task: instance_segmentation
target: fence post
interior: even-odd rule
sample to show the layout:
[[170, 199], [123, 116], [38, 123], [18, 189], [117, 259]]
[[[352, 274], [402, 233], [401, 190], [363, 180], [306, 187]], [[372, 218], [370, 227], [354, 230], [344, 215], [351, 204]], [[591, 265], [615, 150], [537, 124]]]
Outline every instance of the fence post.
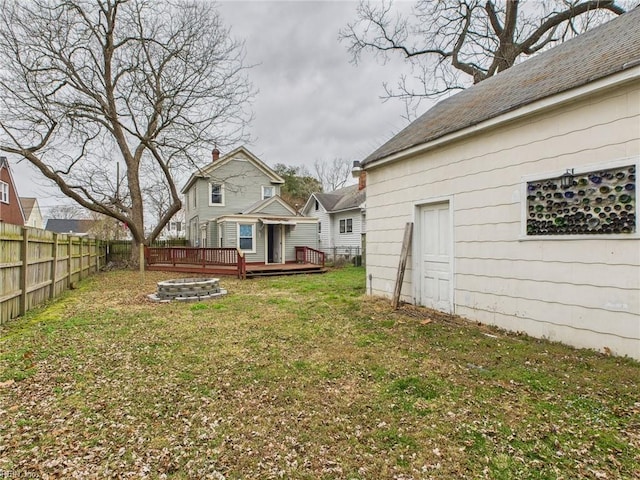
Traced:
[[83, 277], [83, 237], [79, 237], [79, 281], [81, 281]]
[[70, 234], [68, 237], [68, 244], [67, 271], [67, 289], [71, 289], [72, 277], [72, 269], [73, 261], [72, 263], [73, 238]]
[[96, 274], [99, 270], [100, 256], [100, 243], [101, 243], [99, 239], [94, 239], [94, 248], [96, 260], [95, 264], [96, 268]]
[[23, 238], [22, 239], [22, 267], [20, 277], [20, 286], [21, 290], [20, 303], [20, 315], [25, 315], [27, 308], [27, 285], [28, 253], [28, 228], [24, 227], [23, 226], [22, 231]]
[[57, 275], [58, 253], [58, 233], [53, 233], [53, 252], [52, 258], [53, 256], [51, 271], [51, 283], [49, 295], [49, 298], [52, 299], [55, 297], [55, 287], [57, 280]]

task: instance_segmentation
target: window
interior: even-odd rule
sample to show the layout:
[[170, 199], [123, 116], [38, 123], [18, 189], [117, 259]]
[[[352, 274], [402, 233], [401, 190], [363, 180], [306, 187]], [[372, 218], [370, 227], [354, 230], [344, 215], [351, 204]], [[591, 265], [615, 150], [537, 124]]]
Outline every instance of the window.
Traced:
[[238, 224], [238, 248], [241, 250], [252, 253], [255, 253], [255, 246], [254, 242], [255, 232], [255, 224]]
[[340, 233], [352, 233], [352, 219], [350, 218], [348, 219], [341, 219], [340, 222]]
[[211, 206], [215, 205], [219, 205], [224, 206], [224, 188], [223, 184], [213, 183], [209, 184], [210, 193], [209, 197]]
[[274, 188], [273, 186], [263, 186], [262, 189], [262, 200], [273, 197], [275, 193]]
[[319, 210], [319, 204], [318, 200], [315, 200], [315, 209], [316, 211]]
[[321, 233], [322, 229], [321, 226], [322, 226], [321, 222], [318, 222], [318, 233]]
[[7, 183], [0, 181], [0, 201], [4, 203], [9, 203], [9, 186]]
[[526, 236], [533, 236], [604, 234], [632, 234], [636, 232], [636, 165], [624, 165], [620, 167], [572, 174], [568, 172], [560, 177], [529, 181], [526, 185]]

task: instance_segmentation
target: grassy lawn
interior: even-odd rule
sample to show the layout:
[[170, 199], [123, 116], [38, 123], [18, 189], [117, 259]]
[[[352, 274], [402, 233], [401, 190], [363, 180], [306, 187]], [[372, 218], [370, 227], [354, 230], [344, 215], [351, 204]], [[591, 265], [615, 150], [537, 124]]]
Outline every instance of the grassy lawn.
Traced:
[[640, 365], [627, 359], [614, 358], [486, 328], [411, 306], [393, 313], [388, 302], [364, 297], [364, 270], [349, 267], [322, 275], [245, 280], [221, 279], [230, 295], [208, 303], [154, 304], [145, 300], [157, 281], [171, 278], [172, 274], [147, 273], [144, 285], [136, 272], [109, 272], [88, 280], [60, 300], [0, 328], [0, 471], [22, 478], [35, 478], [352, 479], [603, 479], [640, 478]]

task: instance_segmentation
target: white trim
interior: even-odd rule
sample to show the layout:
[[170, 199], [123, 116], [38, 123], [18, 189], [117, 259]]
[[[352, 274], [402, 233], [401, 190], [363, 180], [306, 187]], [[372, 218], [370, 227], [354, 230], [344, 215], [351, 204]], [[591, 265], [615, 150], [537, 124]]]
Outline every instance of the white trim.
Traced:
[[[213, 181], [208, 181], [208, 206], [213, 207], [225, 207], [225, 184], [221, 182]], [[212, 203], [211, 199], [212, 195], [212, 185], [220, 185], [221, 195], [221, 203]]]
[[[259, 214], [260, 211], [276, 202], [277, 202], [282, 206], [288, 211], [290, 212], [291, 216], [298, 216], [296, 210], [278, 195], [273, 195], [275, 196], [265, 199], [261, 200], [256, 204], [253, 205], [252, 208], [245, 210], [243, 214]], [[279, 216], [282, 217], [282, 215]]]
[[[267, 227], [267, 231], [262, 234], [265, 240], [265, 250], [264, 252], [265, 256], [264, 261], [265, 265], [272, 265], [285, 264], [286, 262], [285, 254], [286, 250], [286, 241], [285, 226], [282, 224], [280, 224], [280, 230], [281, 250], [280, 254], [281, 260], [280, 262], [269, 262], [269, 244], [268, 225], [270, 224], [265, 224]], [[276, 225], [275, 223], [270, 225]]]
[[[353, 217], [347, 217], [345, 218], [339, 219], [338, 223], [339, 229], [339, 235], [343, 235], [352, 234], [353, 232]], [[351, 229], [349, 232], [348, 228], [348, 224], [349, 220], [351, 223]], [[342, 230], [342, 222], [344, 222], [345, 223], [344, 232], [340, 230]]]
[[421, 249], [422, 241], [421, 234], [422, 220], [419, 214], [421, 208], [427, 206], [448, 203], [449, 207], [449, 224], [450, 246], [449, 265], [450, 263], [450, 283], [449, 292], [450, 304], [449, 306], [451, 314], [455, 314], [455, 286], [456, 280], [455, 271], [456, 257], [455, 246], [456, 244], [454, 236], [455, 229], [454, 222], [454, 195], [441, 196], [429, 198], [413, 202], [413, 235], [411, 252], [413, 257], [412, 264], [413, 303], [422, 305], [421, 282]]
[[10, 191], [9, 184], [3, 181], [0, 181], [0, 202], [2, 203], [9, 204], [10, 202]]
[[[276, 196], [276, 187], [272, 185], [264, 186], [265, 185], [261, 186], [261, 196], [262, 200], [266, 200], [270, 198], [272, 198]], [[272, 195], [265, 197], [265, 189], [266, 189], [268, 188], [272, 189]]]
[[294, 220], [273, 219], [261, 218], [261, 222], [266, 225], [288, 225], [293, 226], [297, 224], [298, 223]]
[[[281, 215], [273, 215], [254, 214], [250, 215], [227, 215], [211, 218], [210, 221], [217, 221], [217, 223], [222, 223], [228, 221], [232, 221], [246, 223], [256, 223], [264, 219], [282, 219], [288, 217]], [[294, 217], [290, 217], [298, 224], [314, 224], [318, 222], [318, 218], [312, 217]]]
[[[256, 230], [256, 226], [255, 222], [237, 222], [237, 228], [236, 247], [244, 253], [252, 254], [256, 254], [256, 247], [257, 239]], [[252, 232], [252, 250], [242, 249], [240, 246], [240, 225], [247, 225], [251, 226]], [[246, 236], [242, 238], [247, 238]]]
[[[638, 211], [640, 203], [640, 193], [638, 187], [639, 182], [637, 177], [640, 169], [640, 157], [634, 156], [619, 158], [614, 160], [592, 163], [575, 167], [569, 165], [564, 169], [560, 171], [556, 170], [522, 176], [520, 186], [520, 205], [521, 209], [520, 222], [520, 233], [517, 241], [559, 241], [582, 240], [635, 240], [640, 239], [640, 230], [638, 220]], [[636, 232], [629, 234], [589, 234], [567, 235], [527, 235], [526, 230], [526, 225], [528, 216], [527, 205], [527, 183], [532, 181], [552, 179], [559, 177], [565, 173], [568, 169], [574, 168], [574, 175], [580, 175], [592, 171], [612, 169], [632, 165], [636, 166], [636, 188], [634, 192], [635, 196], [636, 216]]]
[[640, 66], [636, 66], [578, 87], [573, 88], [524, 105], [514, 110], [483, 121], [475, 125], [455, 131], [428, 142], [419, 144], [370, 162], [362, 167], [366, 170], [376, 168], [386, 164], [394, 162], [434, 149], [443, 145], [500, 125], [538, 113], [549, 108], [554, 108], [587, 96], [591, 96], [602, 91], [634, 80], [640, 77]]

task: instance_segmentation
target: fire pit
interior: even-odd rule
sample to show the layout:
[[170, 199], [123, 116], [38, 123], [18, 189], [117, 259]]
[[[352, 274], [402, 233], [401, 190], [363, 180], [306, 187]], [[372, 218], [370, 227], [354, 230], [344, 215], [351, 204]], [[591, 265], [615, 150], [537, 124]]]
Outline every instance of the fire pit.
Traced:
[[220, 288], [218, 278], [186, 278], [184, 279], [175, 279], [159, 282], [157, 284], [157, 293], [147, 295], [150, 300], [159, 302], [180, 301], [201, 301], [219, 297], [226, 294], [226, 290]]

